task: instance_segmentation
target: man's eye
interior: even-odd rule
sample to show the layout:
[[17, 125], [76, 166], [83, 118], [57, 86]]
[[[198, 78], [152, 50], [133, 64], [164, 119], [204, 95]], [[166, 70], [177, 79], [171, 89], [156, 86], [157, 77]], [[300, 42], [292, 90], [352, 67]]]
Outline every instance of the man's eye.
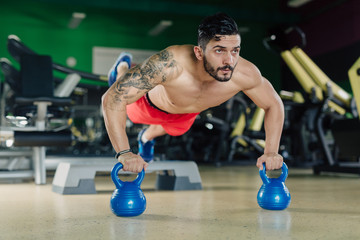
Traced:
[[216, 51], [216, 53], [221, 53], [223, 51], [219, 49], [218, 49], [214, 51]]

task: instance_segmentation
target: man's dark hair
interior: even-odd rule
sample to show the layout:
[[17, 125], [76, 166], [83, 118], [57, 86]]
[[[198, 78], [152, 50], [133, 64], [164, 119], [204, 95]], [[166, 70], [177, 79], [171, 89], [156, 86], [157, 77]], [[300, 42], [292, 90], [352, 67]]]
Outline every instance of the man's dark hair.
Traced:
[[203, 19], [198, 28], [198, 45], [204, 49], [205, 49], [205, 47], [211, 39], [219, 40], [221, 39], [216, 36], [219, 35], [235, 35], [239, 34], [238, 27], [235, 21], [230, 17], [224, 13], [217, 13], [217, 14], [210, 16], [209, 16], [204, 19]]

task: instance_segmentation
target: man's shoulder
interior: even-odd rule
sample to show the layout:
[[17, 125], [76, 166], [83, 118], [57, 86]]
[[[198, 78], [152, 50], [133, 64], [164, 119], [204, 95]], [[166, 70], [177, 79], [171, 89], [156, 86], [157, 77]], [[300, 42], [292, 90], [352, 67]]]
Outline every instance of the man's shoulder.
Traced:
[[188, 51], [193, 49], [194, 45], [186, 44], [182, 45], [172, 45], [167, 47], [166, 50], [171, 51], [176, 51], [174, 52], [181, 51]]
[[194, 46], [192, 45], [173, 45], [168, 47], [167, 48], [163, 50], [166, 51], [172, 54], [174, 57], [179, 58], [184, 57], [182, 56], [187, 56], [191, 54], [193, 54], [193, 50]]
[[171, 62], [179, 64], [185, 60], [189, 60], [188, 58], [192, 51], [190, 50], [192, 49], [191, 45], [172, 45], [158, 52], [157, 54], [153, 55], [153, 59], [155, 60], [164, 61], [171, 61]]
[[165, 49], [171, 57], [174, 61], [175, 60], [178, 65], [179, 66], [183, 66], [181, 67], [188, 68], [195, 60], [195, 55], [193, 50], [194, 46], [195, 45], [172, 45]]
[[240, 85], [242, 89], [246, 89], [251, 88], [261, 83], [262, 79], [261, 73], [260, 72], [256, 65], [247, 60], [243, 58], [240, 58], [238, 63], [235, 69], [233, 77], [233, 80], [235, 83]]
[[254, 64], [248, 60], [244, 58], [240, 57], [238, 62], [237, 67], [239, 70], [240, 71], [246, 72], [249, 73], [255, 73], [259, 71], [255, 65], [256, 64]]

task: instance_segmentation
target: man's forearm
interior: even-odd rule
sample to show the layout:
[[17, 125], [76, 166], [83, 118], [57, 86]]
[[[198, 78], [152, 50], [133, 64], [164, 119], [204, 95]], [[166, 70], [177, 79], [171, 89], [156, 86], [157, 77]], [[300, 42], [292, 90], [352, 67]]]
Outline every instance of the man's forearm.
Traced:
[[109, 96], [105, 95], [102, 100], [102, 108], [104, 117], [104, 121], [107, 132], [112, 145], [116, 152], [117, 152], [131, 148], [130, 147], [128, 139], [126, 132], [126, 121], [127, 117], [126, 112], [126, 105], [122, 106], [118, 106], [117, 108], [113, 108], [109, 106]]
[[278, 153], [283, 126], [284, 120], [284, 109], [281, 100], [278, 104], [271, 107], [265, 111], [264, 127], [266, 136], [265, 141], [265, 146], [264, 153]]
[[[109, 118], [104, 115], [106, 129], [110, 140], [115, 151], [118, 152], [130, 148], [127, 135], [126, 133], [126, 114], [117, 114], [115, 113], [118, 118], [114, 118], [113, 116]], [[121, 115], [125, 115], [125, 116], [121, 116]]]

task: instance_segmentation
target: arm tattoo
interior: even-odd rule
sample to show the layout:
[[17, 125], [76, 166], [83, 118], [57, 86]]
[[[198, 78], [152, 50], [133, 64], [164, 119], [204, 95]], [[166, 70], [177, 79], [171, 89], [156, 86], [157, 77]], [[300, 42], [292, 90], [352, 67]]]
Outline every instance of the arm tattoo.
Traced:
[[177, 64], [173, 57], [173, 54], [165, 49], [149, 58], [148, 60], [141, 65], [138, 65], [131, 69], [123, 76], [117, 81], [115, 86], [116, 92], [116, 102], [121, 101], [121, 98], [126, 99], [130, 99], [135, 96], [129, 95], [130, 86], [131, 87], [138, 89], [137, 93], [143, 93], [147, 92], [159, 84], [166, 82], [173, 74], [177, 72], [178, 68]]

